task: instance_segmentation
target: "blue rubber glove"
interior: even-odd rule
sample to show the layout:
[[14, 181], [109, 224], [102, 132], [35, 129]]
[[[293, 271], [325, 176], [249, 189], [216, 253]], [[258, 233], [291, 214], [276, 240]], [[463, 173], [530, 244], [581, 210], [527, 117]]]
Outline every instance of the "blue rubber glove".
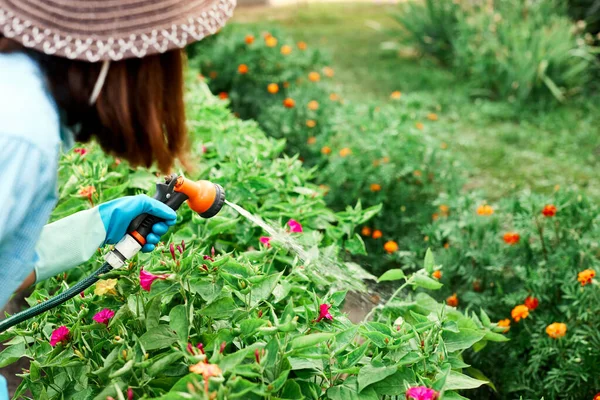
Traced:
[[5, 379], [1, 374], [0, 376], [0, 400], [9, 400], [8, 390], [7, 387], [7, 383]]
[[36, 282], [58, 275], [87, 261], [96, 253], [98, 248], [106, 244], [116, 244], [126, 233], [128, 227], [133, 219], [144, 213], [150, 214], [158, 217], [166, 221], [153, 224], [152, 231], [146, 238], [146, 243], [141, 250], [148, 253], [154, 249], [160, 238], [176, 220], [176, 213], [163, 203], [144, 195], [125, 197], [102, 204], [94, 208], [76, 213], [72, 215], [45, 226], [36, 246], [36, 261], [34, 266], [36, 274]]
[[158, 243], [162, 235], [166, 233], [169, 227], [175, 224], [176, 220], [176, 212], [164, 204], [156, 200], [145, 195], [124, 197], [98, 205], [98, 209], [106, 232], [106, 238], [104, 244], [116, 244], [127, 233], [127, 229], [133, 219], [142, 214], [146, 213], [160, 218], [166, 221], [153, 224], [152, 231], [146, 238], [146, 243], [142, 248], [142, 252], [149, 252], [153, 250]]

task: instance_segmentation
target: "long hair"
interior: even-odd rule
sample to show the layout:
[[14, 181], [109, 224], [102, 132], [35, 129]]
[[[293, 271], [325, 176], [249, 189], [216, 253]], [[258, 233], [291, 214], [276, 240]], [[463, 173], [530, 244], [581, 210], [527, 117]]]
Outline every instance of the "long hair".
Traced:
[[183, 64], [185, 55], [181, 49], [137, 59], [129, 59], [111, 63], [104, 86], [95, 104], [90, 106], [88, 102], [101, 68], [101, 63], [90, 63], [47, 55], [25, 48], [18, 43], [0, 35], [0, 53], [24, 52], [37, 61], [46, 77], [49, 89], [59, 109], [65, 126], [78, 127], [76, 141], [86, 142], [94, 138], [106, 152], [126, 159], [134, 166], [151, 166], [154, 161], [162, 172], [170, 172], [175, 160], [179, 159], [185, 166], [185, 154], [187, 146], [187, 134], [185, 124]]

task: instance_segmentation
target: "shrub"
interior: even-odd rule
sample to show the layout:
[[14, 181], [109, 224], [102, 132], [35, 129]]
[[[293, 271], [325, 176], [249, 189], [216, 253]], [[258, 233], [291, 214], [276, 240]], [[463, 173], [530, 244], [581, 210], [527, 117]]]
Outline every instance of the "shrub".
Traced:
[[[230, 116], [222, 104], [196, 89], [187, 96], [194, 102], [189, 123], [195, 143], [191, 158], [198, 163], [197, 175], [221, 183], [227, 190], [228, 198], [281, 226], [292, 216], [303, 225], [303, 232], [293, 234], [302, 247], [309, 248], [308, 260], [300, 260], [288, 248], [289, 239], [260, 244], [262, 232], [227, 209], [211, 220], [202, 220], [186, 209], [179, 212], [178, 221], [166, 243], [150, 254], [137, 256], [125, 269], [110, 272], [92, 288], [60, 306], [0, 335], [7, 347], [0, 355], [0, 368], [24, 357], [32, 360], [15, 397], [24, 398], [28, 389], [35, 399], [183, 398], [224, 398], [338, 399], [356, 397], [402, 396], [410, 386], [426, 385], [444, 394], [446, 399], [459, 398], [458, 390], [475, 388], [486, 382], [464, 375], [461, 353], [475, 343], [490, 340], [505, 340], [494, 324], [482, 324], [421, 294], [383, 304], [376, 313], [377, 321], [354, 324], [341, 312], [347, 289], [363, 287], [362, 277], [370, 277], [357, 264], [338, 262], [335, 254], [345, 245], [361, 246], [353, 237], [354, 225], [361, 224], [377, 210], [362, 211], [359, 207], [335, 214], [326, 208], [315, 186], [306, 182], [311, 175], [295, 159], [278, 157], [284, 143], [266, 138], [252, 122], [243, 122]], [[61, 161], [61, 200], [54, 217], [64, 216], [95, 203], [130, 193], [149, 190], [156, 178], [153, 170], [131, 170], [126, 164], [102, 154], [95, 145], [67, 155]], [[28, 300], [30, 306], [62, 292], [94, 263], [39, 285]], [[389, 274], [384, 280], [405, 280], [393, 298], [408, 286], [436, 289], [440, 284], [426, 276], [434, 261], [428, 255], [424, 270], [412, 275]]]
[[[503, 398], [556, 398], [573, 399], [592, 398], [600, 386], [600, 372], [598, 363], [600, 336], [597, 329], [600, 324], [600, 317], [596, 311], [600, 306], [599, 281], [584, 279], [600, 271], [600, 253], [598, 247], [600, 236], [600, 223], [597, 206], [577, 192], [558, 190], [553, 196], [541, 196], [528, 193], [485, 206], [480, 197], [475, 195], [441, 199], [440, 204], [447, 207], [448, 213], [425, 229], [424, 233], [430, 237], [433, 245], [448, 248], [437, 253], [439, 260], [443, 264], [441, 282], [445, 284], [441, 299], [456, 293], [460, 308], [483, 308], [492, 321], [506, 320], [511, 325], [507, 335], [511, 341], [474, 354], [467, 359], [487, 374], [497, 386]], [[565, 323], [567, 328], [565, 337], [554, 338], [549, 335], [548, 327], [554, 323]], [[517, 323], [513, 309], [521, 304], [527, 306], [529, 315]]]
[[493, 3], [487, 2], [470, 2], [457, 6], [451, 6], [449, 1], [427, 2], [422, 6], [412, 5], [404, 10], [405, 14], [399, 20], [412, 36], [420, 38], [417, 42], [422, 51], [440, 57], [427, 43], [430, 39], [425, 35], [433, 24], [433, 19], [422, 18], [422, 14], [441, 16], [449, 24], [442, 30], [445, 34], [438, 39], [444, 46], [451, 48], [451, 53], [441, 59], [451, 58], [454, 69], [461, 75], [467, 76], [474, 87], [478, 89], [480, 94], [499, 97], [523, 104], [525, 100], [543, 101], [553, 98], [561, 102], [570, 96], [579, 92], [590, 82], [592, 69], [596, 66], [591, 37], [584, 41], [567, 16], [564, 7], [557, 1], [525, 2], [514, 0]]

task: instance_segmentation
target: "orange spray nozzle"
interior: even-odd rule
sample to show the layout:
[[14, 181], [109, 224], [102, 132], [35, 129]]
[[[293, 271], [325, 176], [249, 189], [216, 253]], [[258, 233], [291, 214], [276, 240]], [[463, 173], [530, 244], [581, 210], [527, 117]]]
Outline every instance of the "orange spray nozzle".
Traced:
[[204, 218], [211, 218], [219, 212], [224, 204], [225, 200], [225, 193], [223, 188], [219, 185], [206, 180], [192, 181], [182, 176], [179, 176], [175, 185], [174, 190], [184, 194], [188, 197], [188, 206], [194, 211], [198, 213]]

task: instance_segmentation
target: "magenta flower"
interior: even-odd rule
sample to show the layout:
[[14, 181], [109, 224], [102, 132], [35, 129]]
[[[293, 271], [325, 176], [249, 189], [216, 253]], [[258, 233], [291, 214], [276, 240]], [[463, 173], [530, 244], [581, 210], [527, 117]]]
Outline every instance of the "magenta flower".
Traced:
[[142, 269], [140, 271], [139, 281], [140, 279], [140, 285], [144, 290], [149, 292], [154, 281], [158, 279], [163, 280], [167, 279], [170, 275], [167, 274], [155, 275], [146, 271]]
[[199, 349], [202, 354], [205, 354], [204, 347], [203, 343], [198, 343], [196, 347]]
[[268, 247], [271, 247], [270, 243], [271, 239], [271, 237], [267, 237], [263, 236], [259, 238], [259, 240], [260, 242]]
[[435, 400], [438, 398], [438, 394], [435, 390], [428, 388], [424, 386], [417, 387], [413, 387], [408, 389], [406, 393], [406, 398], [407, 400], [411, 399], [416, 400]]
[[194, 355], [196, 353], [192, 344], [193, 343], [188, 342], [187, 346], [187, 350], [190, 354]]
[[134, 396], [134, 393], [132, 388], [130, 386], [127, 391], [127, 400], [133, 400]]
[[260, 354], [259, 349], [255, 349], [254, 355], [255, 357], [256, 362], [259, 364], [260, 364]]
[[220, 348], [219, 353], [222, 354], [223, 354], [224, 351], [226, 346], [226, 342], [224, 341], [223, 341], [220, 346]]
[[50, 344], [53, 348], [55, 346], [59, 343], [68, 342], [70, 334], [70, 333], [69, 329], [65, 326], [60, 326], [59, 328], [55, 329], [52, 333], [51, 337]]
[[73, 151], [78, 154], [82, 157], [86, 155], [84, 154], [87, 154], [88, 150], [84, 148], [75, 148]]
[[115, 314], [113, 310], [107, 309], [103, 309], [103, 310], [99, 312], [94, 315], [93, 320], [98, 323], [107, 325], [108, 327], [109, 320], [113, 318]]
[[321, 304], [320, 307], [319, 317], [317, 318], [316, 322], [320, 322], [323, 319], [333, 320], [333, 316], [330, 314], [329, 310], [331, 307], [331, 305], [325, 304]]
[[176, 260], [175, 249], [174, 245], [172, 242], [169, 247], [170, 252], [172, 256], [173, 260]]
[[302, 225], [300, 223], [293, 219], [291, 219], [288, 221], [288, 225], [290, 228], [290, 232], [293, 233], [302, 233], [303, 231]]

